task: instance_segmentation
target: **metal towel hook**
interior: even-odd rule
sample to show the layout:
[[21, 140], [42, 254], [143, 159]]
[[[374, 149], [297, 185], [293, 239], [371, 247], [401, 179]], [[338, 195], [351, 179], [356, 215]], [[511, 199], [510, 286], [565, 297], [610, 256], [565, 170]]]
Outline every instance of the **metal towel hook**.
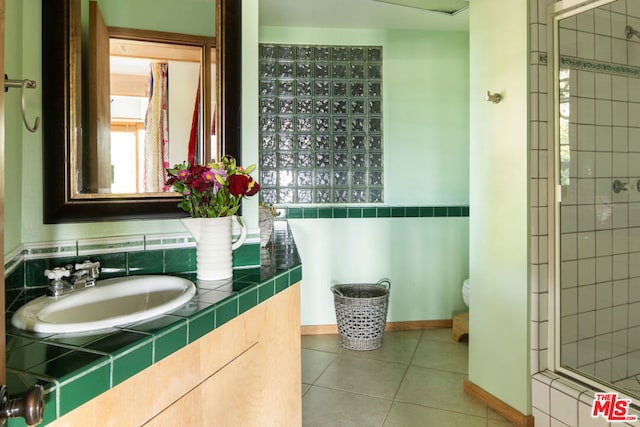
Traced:
[[28, 120], [26, 108], [26, 89], [36, 89], [36, 81], [27, 79], [21, 80], [14, 80], [8, 79], [8, 77], [5, 73], [5, 85], [4, 83], [5, 92], [7, 92], [9, 88], [20, 87], [21, 89], [21, 110], [24, 124], [27, 129], [28, 130], [33, 133], [38, 129], [40, 122], [40, 117], [36, 117], [33, 125], [30, 125], [30, 121]]
[[501, 102], [503, 98], [503, 96], [499, 93], [492, 94], [490, 91], [487, 91], [486, 100], [494, 103], [497, 104]]

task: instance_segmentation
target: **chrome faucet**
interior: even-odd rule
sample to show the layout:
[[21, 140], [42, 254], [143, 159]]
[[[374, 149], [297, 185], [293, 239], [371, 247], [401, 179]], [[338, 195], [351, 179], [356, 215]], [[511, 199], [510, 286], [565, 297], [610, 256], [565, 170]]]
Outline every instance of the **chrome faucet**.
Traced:
[[47, 290], [47, 296], [56, 297], [71, 291], [71, 286], [63, 278], [70, 276], [71, 272], [64, 267], [56, 267], [50, 270], [49, 269], [45, 270], [44, 274], [49, 280], [49, 284]]
[[79, 289], [83, 289], [94, 286], [96, 280], [99, 276], [99, 271], [100, 263], [87, 260], [82, 263], [73, 265], [69, 264], [63, 267], [57, 267], [50, 270], [45, 270], [44, 274], [50, 280], [47, 290], [47, 295], [51, 297], [55, 297], [69, 293]]
[[79, 289], [94, 286], [96, 280], [99, 276], [100, 262], [94, 262], [87, 260], [79, 264], [75, 264], [75, 270], [71, 277], [71, 282], [75, 289]]

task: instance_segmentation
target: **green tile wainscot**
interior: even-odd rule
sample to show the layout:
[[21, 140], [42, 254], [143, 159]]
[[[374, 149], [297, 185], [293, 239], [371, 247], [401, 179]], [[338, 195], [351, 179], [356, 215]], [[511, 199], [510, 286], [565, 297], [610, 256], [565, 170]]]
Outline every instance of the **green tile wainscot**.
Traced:
[[[25, 332], [12, 326], [9, 320], [17, 308], [45, 292], [45, 286], [7, 289], [7, 385], [12, 398], [21, 395], [34, 384], [41, 384], [46, 390], [44, 416], [42, 425], [46, 425], [129, 378], [301, 280], [302, 266], [296, 247], [286, 221], [277, 221], [271, 244], [261, 250], [261, 267], [235, 269], [232, 279], [207, 284], [206, 288], [197, 282], [194, 271], [181, 272], [174, 275], [188, 278], [198, 285], [197, 293], [190, 302], [176, 310], [149, 320], [95, 333], [83, 335], [60, 334], [48, 335]], [[9, 419], [9, 426], [25, 426], [24, 418]], [[156, 267], [149, 265], [144, 274]], [[122, 271], [123, 275], [131, 272]]]

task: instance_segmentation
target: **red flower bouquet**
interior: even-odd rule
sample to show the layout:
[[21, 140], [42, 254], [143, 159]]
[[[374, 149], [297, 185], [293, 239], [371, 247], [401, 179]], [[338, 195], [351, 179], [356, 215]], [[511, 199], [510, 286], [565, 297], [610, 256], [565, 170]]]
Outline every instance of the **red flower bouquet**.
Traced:
[[254, 195], [260, 190], [260, 185], [249, 175], [255, 168], [254, 164], [245, 169], [237, 165], [235, 158], [226, 155], [220, 162], [203, 165], [197, 165], [191, 166], [186, 163], [176, 165], [172, 168], [166, 169], [169, 178], [166, 183], [173, 190], [182, 194], [183, 200], [177, 205], [194, 218], [210, 218], [231, 216], [237, 213], [242, 198]]

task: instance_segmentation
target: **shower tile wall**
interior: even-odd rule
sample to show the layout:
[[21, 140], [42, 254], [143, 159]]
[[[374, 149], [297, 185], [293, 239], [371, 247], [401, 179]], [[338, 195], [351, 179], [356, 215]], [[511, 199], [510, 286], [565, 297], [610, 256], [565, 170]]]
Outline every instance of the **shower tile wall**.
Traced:
[[[549, 302], [548, 263], [548, 199], [547, 195], [548, 177], [548, 150], [547, 101], [548, 91], [553, 91], [553, 85], [547, 83], [546, 44], [547, 40], [546, 11], [547, 4], [551, 4], [556, 0], [530, 0], [530, 45], [531, 57], [530, 80], [530, 179], [529, 183], [530, 205], [530, 235], [531, 327], [531, 373], [535, 374], [548, 368], [549, 341], [550, 337], [548, 311]], [[536, 425], [539, 418], [536, 414]]]
[[[591, 123], [579, 123], [572, 128], [570, 144], [578, 158], [572, 171], [576, 180], [584, 180], [580, 193], [588, 192], [587, 201], [593, 193], [593, 203], [569, 207], [574, 231], [567, 231], [565, 254], [592, 269], [601, 282], [585, 285], [582, 300], [576, 299], [564, 309], [567, 316], [580, 316], [589, 320], [589, 327], [578, 329], [577, 333], [584, 334], [585, 347], [589, 347], [589, 360], [583, 360], [586, 368], [590, 368], [613, 373], [614, 359], [606, 359], [609, 349], [601, 351], [603, 341], [588, 334], [619, 339], [623, 344], [630, 335], [624, 327], [637, 322], [628, 314], [637, 311], [637, 294], [634, 290], [637, 279], [636, 216], [638, 193], [630, 190], [620, 196], [611, 192], [609, 202], [604, 204], [599, 194], [609, 195], [609, 190], [604, 188], [605, 182], [624, 170], [624, 163], [618, 154], [623, 154], [626, 140], [629, 150], [626, 177], [637, 175], [638, 153], [639, 86], [636, 73], [640, 64], [640, 41], [627, 42], [623, 32], [627, 23], [626, 12], [630, 13], [629, 24], [640, 26], [640, 0], [619, 0], [579, 19], [570, 20], [563, 30], [563, 39], [572, 41], [562, 48], [590, 58], [584, 65], [593, 67], [593, 88], [590, 75], [586, 73], [578, 79], [578, 71], [586, 71], [574, 63], [570, 70], [570, 82], [576, 90], [583, 84], [592, 95], [581, 94], [583, 113]], [[609, 425], [604, 421], [591, 418], [591, 408], [595, 393], [593, 389], [571, 379], [548, 371], [553, 339], [549, 316], [550, 296], [547, 253], [548, 235], [547, 209], [548, 205], [547, 180], [551, 171], [547, 165], [549, 143], [553, 151], [553, 141], [548, 140], [547, 97], [552, 96], [553, 86], [547, 75], [547, 20], [547, 7], [560, 0], [530, 0], [531, 34], [531, 182], [531, 326], [532, 411], [537, 426], [564, 425]], [[596, 111], [610, 106], [611, 114], [596, 120]], [[625, 370], [626, 358], [622, 356], [615, 359], [620, 371]], [[595, 73], [596, 68], [623, 71], [627, 73]], [[596, 304], [594, 308], [577, 315], [578, 308]], [[631, 226], [629, 238], [624, 239], [625, 221]], [[585, 173], [588, 164], [592, 165], [592, 176], [576, 176]], [[611, 280], [604, 279], [597, 273], [609, 272], [610, 263]], [[578, 207], [582, 212], [581, 216], [592, 228], [578, 221]], [[622, 302], [625, 291], [635, 299]], [[580, 237], [596, 238], [593, 246]], [[583, 286], [573, 286], [577, 296]], [[627, 99], [621, 92], [627, 84]], [[611, 325], [611, 331], [602, 331], [603, 327]], [[609, 219], [603, 221], [605, 211], [609, 213]], [[595, 288], [595, 302], [590, 298]], [[610, 351], [612, 358], [614, 349], [612, 341]], [[625, 138], [625, 116], [628, 124]], [[634, 326], [629, 332], [638, 332]], [[621, 233], [622, 239], [614, 244]], [[571, 107], [579, 109], [577, 102]], [[570, 326], [575, 336], [575, 326]]]
[[[640, 23], [638, 18], [625, 16], [624, 3], [620, 1], [561, 21], [560, 27], [561, 111], [561, 162], [560, 167], [562, 190], [561, 217], [561, 308], [561, 364], [610, 382], [615, 382], [640, 373], [640, 253], [640, 192], [637, 184], [640, 178], [640, 67], [640, 39], [626, 40], [625, 25]], [[628, 189], [617, 193], [612, 189], [615, 180], [628, 184]], [[640, 7], [629, 7], [628, 13], [636, 13], [640, 19]], [[629, 5], [640, 6], [640, 2], [629, 2]]]

